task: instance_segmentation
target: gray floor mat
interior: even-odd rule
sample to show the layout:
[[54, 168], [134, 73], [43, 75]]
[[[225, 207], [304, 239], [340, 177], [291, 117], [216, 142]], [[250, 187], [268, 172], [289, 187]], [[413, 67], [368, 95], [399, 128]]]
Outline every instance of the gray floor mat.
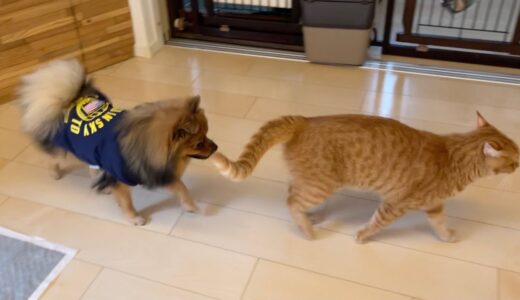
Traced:
[[[37, 238], [26, 237], [27, 240], [22, 240], [12, 236], [3, 235], [0, 230], [0, 299], [4, 300], [24, 300], [29, 299], [33, 294], [33, 298], [37, 298], [48, 284], [50, 280], [55, 279], [50, 277], [55, 277], [59, 267], [60, 263], [64, 266], [63, 260], [70, 255], [65, 252], [40, 245]], [[45, 244], [51, 244], [44, 241]]]

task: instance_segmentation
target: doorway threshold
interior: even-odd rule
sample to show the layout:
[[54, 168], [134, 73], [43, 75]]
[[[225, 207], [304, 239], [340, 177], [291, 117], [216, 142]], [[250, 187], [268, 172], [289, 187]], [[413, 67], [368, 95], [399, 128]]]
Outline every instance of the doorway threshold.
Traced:
[[[390, 61], [375, 59], [369, 59], [361, 66], [355, 66], [361, 68], [393, 72], [398, 72], [418, 74], [427, 76], [431, 76], [496, 83], [515, 85], [520, 85], [520, 75], [505, 73], [472, 70], [457, 68], [451, 68], [419, 64]], [[308, 62], [304, 52], [272, 49], [223, 43], [186, 39], [176, 38], [167, 42], [167, 45], [175, 47], [194, 49], [198, 50], [220, 52], [265, 57], [288, 60], [292, 60]]]

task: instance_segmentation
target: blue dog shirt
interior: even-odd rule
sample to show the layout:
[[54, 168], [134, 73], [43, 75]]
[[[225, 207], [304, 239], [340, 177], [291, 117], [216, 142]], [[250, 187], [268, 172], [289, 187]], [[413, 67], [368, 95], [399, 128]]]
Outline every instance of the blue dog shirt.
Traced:
[[72, 103], [65, 113], [64, 123], [55, 137], [53, 144], [66, 150], [72, 153], [79, 159], [94, 167], [98, 167], [112, 176], [119, 181], [131, 186], [139, 184], [139, 180], [130, 172], [121, 154], [118, 142], [118, 133], [115, 129], [116, 125], [121, 121], [122, 117], [125, 112], [114, 107], [103, 94], [98, 92], [94, 95], [82, 96]]

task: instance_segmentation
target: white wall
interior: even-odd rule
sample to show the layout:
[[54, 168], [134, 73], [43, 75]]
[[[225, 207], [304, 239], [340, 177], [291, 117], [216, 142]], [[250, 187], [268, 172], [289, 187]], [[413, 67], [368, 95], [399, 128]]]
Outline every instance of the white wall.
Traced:
[[160, 3], [154, 0], [129, 0], [129, 4], [132, 21], [135, 42], [134, 45], [134, 52], [135, 56], [151, 58], [164, 44], [163, 27], [161, 22]]

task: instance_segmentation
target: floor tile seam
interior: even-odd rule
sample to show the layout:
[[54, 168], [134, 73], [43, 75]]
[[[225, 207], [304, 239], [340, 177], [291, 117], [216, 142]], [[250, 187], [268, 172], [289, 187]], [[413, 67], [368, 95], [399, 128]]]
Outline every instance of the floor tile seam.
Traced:
[[[377, 238], [373, 238], [368, 242], [377, 242], [382, 244], [399, 248], [404, 249], [418, 253], [430, 255], [438, 257], [450, 259], [461, 262], [493, 270], [500, 268], [500, 269], [516, 273], [520, 273], [520, 270], [518, 271], [508, 269], [497, 266], [490, 265], [483, 263], [478, 262], [464, 259], [452, 256], [414, 248], [390, 242], [385, 241]], [[353, 237], [354, 239], [356, 235], [352, 235], [342, 232], [331, 229], [324, 228], [320, 228], [320, 229], [335, 233]], [[437, 241], [440, 243], [445, 243], [441, 241]], [[433, 235], [432, 238], [436, 238]]]
[[[212, 248], [215, 248], [226, 252], [233, 253], [246, 257], [256, 259], [260, 258], [262, 259], [279, 263], [294, 267], [296, 267], [282, 262], [275, 261], [263, 256], [257, 256], [243, 252], [201, 241], [187, 238], [173, 234], [167, 235], [163, 233], [147, 230], [144, 231], [168, 237], [173, 237], [182, 240]], [[398, 248], [419, 253], [453, 260], [486, 268], [493, 269], [497, 269], [498, 267], [465, 260], [421, 250], [420, 250], [378, 240], [373, 240], [376, 242]], [[129, 227], [109, 220], [100, 219], [92, 216], [87, 216], [88, 218], [92, 218], [96, 220], [116, 224], [120, 226]], [[341, 235], [353, 237], [353, 235], [335, 231], [330, 229], [322, 228], [320, 229]], [[75, 258], [92, 264], [100, 265], [96, 262], [80, 258]], [[330, 275], [325, 274], [310, 270], [305, 269], [305, 270], [319, 274], [330, 276]], [[501, 268], [500, 269], [516, 273], [520, 272], [512, 270]], [[52, 208], [58, 210], [67, 211], [67, 210], [50, 206]], [[31, 200], [22, 199], [22, 200], [40, 204]], [[71, 212], [83, 216], [82, 214], [75, 212]], [[351, 280], [342, 278], [344, 280], [355, 282]], [[282, 220], [287, 223], [291, 221]], [[6, 201], [1, 205], [5, 205]], [[108, 267], [103, 265], [103, 267], [108, 268]], [[237, 209], [229, 208], [233, 210]]]
[[105, 222], [110, 224], [119, 226], [123, 227], [127, 229], [133, 229], [146, 233], [163, 236], [164, 237], [172, 237], [166, 232], [159, 231], [152, 229], [148, 229], [143, 226], [135, 226], [131, 224], [120, 223], [110, 219], [105, 219], [101, 217], [97, 216], [90, 215], [80, 212], [66, 208], [61, 207], [46, 203], [39, 202], [22, 197], [7, 195], [8, 197], [1, 206], [5, 206], [7, 202], [19, 200], [27, 202], [40, 206], [44, 206], [50, 208], [54, 210], [76, 215], [82, 217], [86, 218], [91, 219], [97, 222]]
[[243, 115], [241, 119], [248, 120], [248, 118], [249, 114], [258, 101], [259, 98], [260, 100], [260, 97], [254, 97], [254, 99], [251, 104], [248, 108], [244, 115]]
[[[356, 89], [351, 87], [339, 86], [329, 84], [309, 82], [311, 84], [326, 87], [335, 87], [342, 88], [358, 92], [369, 93], [375, 93], [383, 95], [388, 95], [401, 96], [431, 101], [439, 101], [449, 103], [469, 105], [483, 106], [491, 108], [497, 108], [513, 110], [520, 110], [520, 108], [516, 108], [507, 106], [484, 104], [476, 104], [450, 100], [451, 98], [442, 97], [436, 98], [431, 98], [404, 93], [399, 93], [383, 92], [375, 90], [366, 90]], [[194, 78], [192, 78], [188, 84], [184, 83], [170, 83], [142, 78], [120, 76], [112, 74], [101, 74], [103, 75], [120, 79], [126, 79], [135, 80], [171, 86], [179, 86], [193, 88], [196, 82], [200, 81], [201, 75], [205, 72], [209, 71], [201, 69]], [[228, 93], [259, 98], [266, 98], [286, 102], [294, 102], [294, 100], [283, 98], [279, 98], [275, 99], [246, 93], [228, 92]], [[225, 74], [227, 75], [231, 75], [255, 78], [277, 80], [273, 78], [233, 74]], [[326, 107], [343, 108], [342, 106], [326, 105], [322, 105]], [[200, 89], [205, 89], [220, 92], [222, 91], [200, 87]], [[223, 74], [219, 72], [211, 71], [208, 73], [214, 73]], [[310, 102], [304, 102], [305, 104], [316, 105]], [[278, 79], [280, 80], [293, 81], [285, 79]], [[358, 110], [361, 112], [366, 112], [362, 110]], [[416, 99], [415, 102], [420, 103]], [[301, 83], [305, 85], [305, 82]]]
[[[108, 270], [126, 275], [132, 277], [152, 283], [154, 283], [164, 287], [168, 287], [178, 289], [187, 292], [191, 293], [208, 298], [213, 299], [220, 300], [219, 298], [201, 293], [197, 291], [192, 290], [160, 281], [146, 277], [130, 272], [121, 269], [115, 268], [108, 266], [100, 265], [103, 269], [104, 270]], [[92, 264], [93, 263], [85, 259], [76, 259], [83, 262]]]
[[[501, 225], [478, 220], [461, 217], [450, 214], [446, 214], [446, 216], [454, 219], [458, 219], [469, 222], [475, 223], [506, 229], [517, 231], [520, 231], [520, 229], [518, 228]], [[219, 202], [204, 201], [200, 201], [202, 202], [217, 206], [223, 207], [240, 211], [245, 213], [249, 213], [265, 217], [273, 218], [274, 219], [287, 221], [287, 220], [279, 217], [252, 211], [240, 209], [232, 206], [228, 206], [217, 203]], [[84, 214], [80, 212], [60, 207], [23, 198], [17, 197], [19, 196], [5, 195], [11, 198], [17, 198], [22, 200], [29, 201], [42, 205], [47, 205], [51, 207], [77, 213], [88, 217], [92, 217], [101, 220], [110, 221], [110, 220]], [[355, 196], [339, 192], [337, 195], [345, 196], [347, 197], [374, 202], [380, 202], [380, 200], [366, 197]], [[284, 184], [287, 185], [287, 182], [274, 179], [269, 179], [262, 177], [250, 176], [258, 180], [274, 183]], [[51, 170], [48, 168], [21, 161], [10, 161], [12, 162], [17, 163], [45, 170]], [[167, 193], [163, 193], [159, 191], [146, 190], [146, 191], [160, 195], [170, 195]], [[66, 176], [75, 176], [83, 178], [87, 178], [90, 176], [75, 174], [69, 174]], [[164, 233], [155, 230], [145, 229], [146, 231], [158, 233]], [[516, 194], [516, 192], [497, 190], [499, 191]], [[111, 221], [115, 224], [125, 225], [114, 221]], [[203, 166], [197, 166], [200, 167], [210, 169], [209, 167]], [[177, 225], [177, 220], [174, 224]], [[488, 188], [494, 190], [496, 189]]]
[[116, 70], [115, 69], [112, 73], [119, 69], [123, 64], [127, 63], [130, 65], [147, 64], [145, 65], [160, 67], [164, 69], [172, 70], [173, 69], [177, 69], [189, 72], [187, 71], [197, 70], [197, 68], [192, 67], [191, 64], [185, 65], [177, 63], [173, 64], [164, 63], [160, 63], [152, 61], [153, 58], [149, 59], [133, 60], [132, 61], [128, 60], [124, 61], [125, 62], [120, 63]]
[[[384, 241], [377, 239], [373, 239], [373, 240], [381, 243], [421, 253], [453, 259], [468, 263], [475, 264], [485, 267], [492, 268], [501, 268], [498, 266], [494, 266], [468, 260], [461, 259], [433, 252], [418, 249]], [[276, 220], [278, 221], [282, 221], [289, 224], [293, 224], [292, 220], [261, 213], [255, 212], [233, 207], [222, 205], [217, 203], [213, 203], [206, 201], [202, 201], [215, 206], [240, 212]], [[477, 223], [487, 225], [493, 227], [497, 227], [511, 230], [516, 231], [520, 231], [518, 229], [491, 224], [479, 222], [475, 221], [447, 215], [449, 218], [458, 219], [469, 222], [473, 223]], [[354, 237], [354, 235], [322, 226], [316, 225], [321, 230], [327, 231], [346, 236]], [[518, 271], [502, 268], [504, 270], [517, 273], [520, 273], [520, 270]], [[368, 199], [358, 198], [361, 200], [366, 200]]]
[[[289, 61], [304, 63], [311, 63], [305, 58], [305, 54], [300, 51], [288, 51], [299, 58], [290, 58], [283, 56], [274, 56], [272, 52], [277, 53], [277, 50], [269, 49], [271, 54], [267, 53], [265, 48], [249, 47], [243, 47], [242, 49], [235, 47], [230, 51], [225, 49], [230, 45], [218, 45], [219, 43], [213, 45], [209, 42], [205, 44], [195, 43], [189, 41], [179, 42], [171, 41], [165, 45], [165, 48], [180, 49], [184, 51], [188, 51], [208, 53], [220, 53], [237, 56], [259, 57], [261, 59], [265, 59]], [[517, 76], [518, 74], [501, 72], [489, 70], [466, 69], [460, 66], [456, 67], [456, 66], [427, 65], [424, 63], [417, 63], [401, 61], [395, 61], [373, 58], [375, 59], [368, 59], [365, 65], [358, 66], [358, 68], [362, 68], [369, 69], [373, 68], [377, 70], [386, 71], [390, 71], [399, 70], [395, 67], [404, 68], [408, 68], [413, 67], [421, 69], [429, 68], [433, 71], [446, 70], [452, 72], [460, 72], [480, 74], [500, 75], [511, 76]], [[261, 54], [257, 54], [245, 53], [244, 50], [249, 51], [253, 50], [257, 53], [263, 53]], [[374, 68], [374, 64], [384, 67], [382, 68]], [[423, 74], [428, 75], [428, 73], [422, 72], [424, 73], [417, 72], [417, 74]]]
[[501, 294], [500, 290], [501, 282], [501, 270], [497, 268], [496, 273], [497, 278], [496, 283], [496, 298], [497, 300], [501, 300]]
[[174, 230], [176, 226], [179, 222], [182, 217], [186, 211], [182, 210], [178, 217], [177, 217], [175, 221], [167, 233], [167, 236], [171, 236], [171, 235]]
[[[472, 219], [459, 216], [457, 216], [447, 213], [445, 213], [445, 217], [446, 216], [453, 219], [458, 219], [464, 221], [486, 225], [515, 231], [520, 231], [520, 228], [491, 223], [479, 220]], [[373, 198], [357, 196], [339, 192], [336, 196], [344, 196], [355, 199], [374, 202], [381, 203], [381, 199], [375, 199]], [[420, 212], [420, 210], [412, 210], [412, 212]]]
[[93, 279], [88, 285], [87, 287], [82, 293], [79, 299], [81, 300], [84, 299], [85, 296], [89, 290], [97, 280], [103, 271], [105, 267], [101, 265], [97, 264], [92, 264], [94, 263], [84, 261], [79, 259], [75, 259], [84, 263], [86, 263], [91, 264], [99, 267], [100, 268], [96, 273], [96, 274]]
[[5, 205], [8, 201], [9, 199], [10, 201], [11, 197], [7, 195], [1, 194], [6, 197], [3, 201], [0, 202], [0, 208]]
[[32, 144], [32, 142], [30, 143], [24, 147], [23, 148], [23, 149], [16, 154], [11, 160], [10, 158], [10, 162], [16, 162], [16, 159], [21, 156], [21, 154], [25, 152]]
[[[100, 75], [98, 76], [110, 77], [108, 78], [127, 80], [141, 81], [145, 83], [153, 83], [158, 85], [170, 87], [172, 86], [176, 86], [184, 88], [192, 88], [194, 87], [190, 84], [182, 84], [174, 83], [170, 84], [163, 82], [140, 79], [125, 77], [118, 76], [113, 74], [109, 75]], [[115, 97], [123, 101], [131, 102], [136, 102], [136, 100], [121, 99], [120, 97]], [[94, 79], [94, 84], [96, 80], [97, 79]]]
[[[249, 77], [252, 79], [264, 79], [271, 80], [275, 82], [283, 81], [287, 81], [287, 83], [296, 83], [304, 85], [307, 84], [325, 87], [333, 87], [340, 88], [356, 92], [371, 93], [375, 93], [385, 95], [392, 95], [397, 96], [414, 98], [418, 98], [431, 101], [440, 101], [452, 103], [465, 104], [469, 104], [471, 103], [457, 101], [453, 101], [454, 97], [428, 97], [420, 96], [416, 94], [408, 93], [402, 93], [388, 92], [380, 91], [376, 89], [363, 89], [352, 87], [352, 86], [336, 84], [313, 80], [297, 79], [276, 78], [267, 76], [253, 75], [242, 75], [230, 73], [224, 75], [232, 75], [245, 77]], [[507, 106], [482, 104], [472, 104], [475, 105], [482, 105], [491, 107], [496, 108], [500, 108], [520, 110], [520, 108], [512, 108]], [[211, 70], [201, 70], [200, 74], [205, 73], [218, 73]], [[423, 75], [419, 73], [419, 76], [425, 76], [436, 77], [428, 74]], [[392, 73], [392, 71], [384, 70], [380, 70], [380, 71]], [[515, 87], [519, 87], [516, 84]], [[257, 96], [256, 94], [251, 96]]]
[[[221, 68], [196, 67], [189, 63], [186, 65], [177, 63], [173, 64], [168, 64], [156, 62], [146, 61], [139, 61], [139, 63], [141, 63], [156, 66], [161, 66], [166, 68], [168, 67], [171, 69], [183, 69], [186, 71], [196, 71], [197, 73], [197, 78], [201, 73], [208, 72], [214, 73], [221, 74], [226, 71], [221, 71]], [[239, 71], [241, 72], [232, 72], [225, 74], [228, 75], [247, 76], [245, 72], [243, 71]]]
[[95, 71], [88, 73], [87, 76], [90, 76], [99, 71], [102, 71], [107, 72], [108, 70], [108, 73], [104, 75], [108, 75], [112, 73], [113, 73], [120, 68], [122, 64], [127, 62], [131, 60], [133, 58], [129, 58], [117, 63], [111, 65]]
[[293, 268], [298, 270], [307, 272], [326, 277], [331, 279], [340, 280], [340, 281], [362, 286], [382, 291], [390, 293], [397, 295], [413, 298], [413, 296], [403, 293], [397, 291], [391, 290], [373, 285], [350, 279], [343, 278], [335, 275], [325, 273], [318, 271], [307, 269], [303, 267], [293, 265], [279, 261], [274, 260], [267, 258], [259, 257], [259, 262], [265, 261], [271, 263], [281, 265], [289, 268]]
[[[285, 262], [272, 259], [262, 256], [255, 256], [241, 251], [230, 249], [220, 246], [211, 244], [206, 242], [198, 241], [197, 243], [208, 246], [216, 248], [222, 250], [228, 251], [245, 256], [256, 259], [260, 262], [262, 260], [292, 268], [298, 269], [304, 271], [331, 278], [340, 280], [346, 282], [348, 282], [365, 286], [397, 294], [409, 297], [411, 296], [399, 292], [388, 290], [350, 279], [339, 277], [334, 275], [321, 272], [310, 269], [308, 269], [287, 263]], [[189, 240], [185, 238], [172, 234], [177, 238]]]
[[[446, 125], [471, 128], [471, 125], [463, 123], [457, 123], [435, 120], [420, 118], [415, 117], [403, 116], [396, 114], [374, 114], [373, 112], [361, 109], [351, 108], [343, 106], [330, 104], [315, 104], [308, 102], [297, 102], [294, 100], [287, 100], [264, 97], [258, 96], [258, 100], [264, 99], [280, 103], [304, 104], [307, 105], [317, 107], [341, 109], [347, 113], [369, 115], [374, 116], [378, 116], [400, 120], [407, 121], [405, 120], [414, 121], [420, 121], [440, 124], [441, 125]], [[245, 120], [249, 120], [259, 122], [266, 122], [269, 120], [262, 119], [246, 116]], [[511, 131], [503, 130], [504, 133], [509, 134], [516, 134]], [[519, 111], [520, 114], [520, 109], [514, 109]], [[495, 107], [487, 106], [491, 108]]]
[[193, 87], [193, 82], [194, 82], [191, 78], [187, 83], [175, 82], [157, 81], [156, 79], [152, 80], [152, 79], [135, 77], [133, 76], [123, 76], [115, 74], [109, 74], [111, 75], [103, 74], [102, 76], [110, 77], [118, 79], [127, 80], [141, 81], [147, 83], [151, 83], [170, 87], [172, 86], [176, 87], [191, 88]]
[[[448, 259], [452, 259], [458, 261], [483, 267], [493, 269], [499, 268], [498, 266], [494, 266], [450, 256], [443, 254], [427, 251], [405, 246], [399, 244], [388, 242], [378, 239], [372, 239], [371, 241], [398, 248], [419, 253]], [[199, 240], [193, 240], [185, 237], [179, 236], [173, 232], [169, 235], [179, 238], [195, 242], [225, 250], [248, 256], [255, 257], [254, 255], [248, 254], [244, 252], [231, 249], [209, 243], [203, 242]], [[244, 213], [248, 213], [259, 216], [284, 222], [288, 224], [293, 224], [292, 221], [280, 218], [275, 218], [271, 216], [262, 215], [248, 212], [233, 208], [225, 207], [225, 208], [236, 211]], [[348, 237], [354, 238], [356, 236], [354, 234], [350, 234], [343, 232], [324, 227], [320, 227], [318, 226], [321, 230]], [[502, 269], [513, 272], [520, 272], [503, 268]]]
[[[501, 77], [504, 80], [508, 77], [518, 77], [518, 75], [492, 72], [483, 72], [475, 70], [468, 70], [451, 68], [436, 66], [429, 66], [397, 62], [395, 66], [388, 65], [383, 65], [382, 67], [374, 66], [373, 63], [381, 63], [386, 64], [395, 62], [389, 62], [381, 60], [370, 60], [367, 65], [358, 66], [362, 69], [382, 71], [423, 76], [435, 77], [439, 78], [455, 80], [461, 80], [475, 82], [480, 82], [488, 84], [492, 84], [506, 86], [513, 86], [518, 87], [520, 84], [513, 82], [487, 79], [482, 78], [497, 78]], [[418, 71], [412, 71], [410, 65], [415, 65]], [[451, 73], [457, 75], [448, 75]], [[406, 70], [407, 67], [410, 70]], [[423, 71], [421, 72], [421, 67]], [[482, 74], [487, 73], [489, 74]]]
[[[427, 66], [419, 64], [387, 61], [380, 59], [374, 59], [366, 61], [369, 64], [358, 66], [348, 66], [351, 68], [366, 69], [385, 72], [401, 73], [405, 73], [420, 76], [425, 76], [438, 77], [450, 79], [469, 80], [479, 82], [507, 85], [513, 85], [518, 86], [518, 84], [493, 80], [489, 80], [459, 76], [454, 76], [431, 73], [432, 72], [445, 70], [445, 72], [466, 73], [466, 75], [472, 73], [476, 75], [484, 73], [491, 73], [491, 75], [501, 75], [503, 73], [487, 71], [482, 71], [452, 67], [434, 66]], [[228, 55], [258, 57], [263, 59], [278, 60], [301, 63], [311, 63], [303, 57], [298, 59], [290, 59], [285, 57], [281, 57], [266, 55], [253, 55], [248, 53], [244, 53], [236, 51], [226, 51], [223, 49], [218, 50], [206, 48], [199, 46], [192, 47], [184, 45], [167, 44], [168, 47], [189, 50], [197, 52], [223, 53]], [[410, 66], [415, 66], [420, 69], [431, 68], [430, 73], [416, 71], [402, 70], [402, 68], [410, 68]], [[503, 74], [507, 76], [515, 76], [515, 74]], [[374, 63], [379, 64], [381, 67], [373, 66]], [[387, 67], [388, 63], [395, 64]]]
[[248, 289], [253, 277], [258, 265], [260, 259], [258, 258], [256, 258], [255, 262], [247, 280], [244, 286], [241, 294], [239, 299], [242, 300], [243, 300], [247, 290]]
[[17, 129], [8, 128], [0, 126], [0, 129], [14, 133], [17, 133], [22, 135], [27, 136], [23, 130]]

